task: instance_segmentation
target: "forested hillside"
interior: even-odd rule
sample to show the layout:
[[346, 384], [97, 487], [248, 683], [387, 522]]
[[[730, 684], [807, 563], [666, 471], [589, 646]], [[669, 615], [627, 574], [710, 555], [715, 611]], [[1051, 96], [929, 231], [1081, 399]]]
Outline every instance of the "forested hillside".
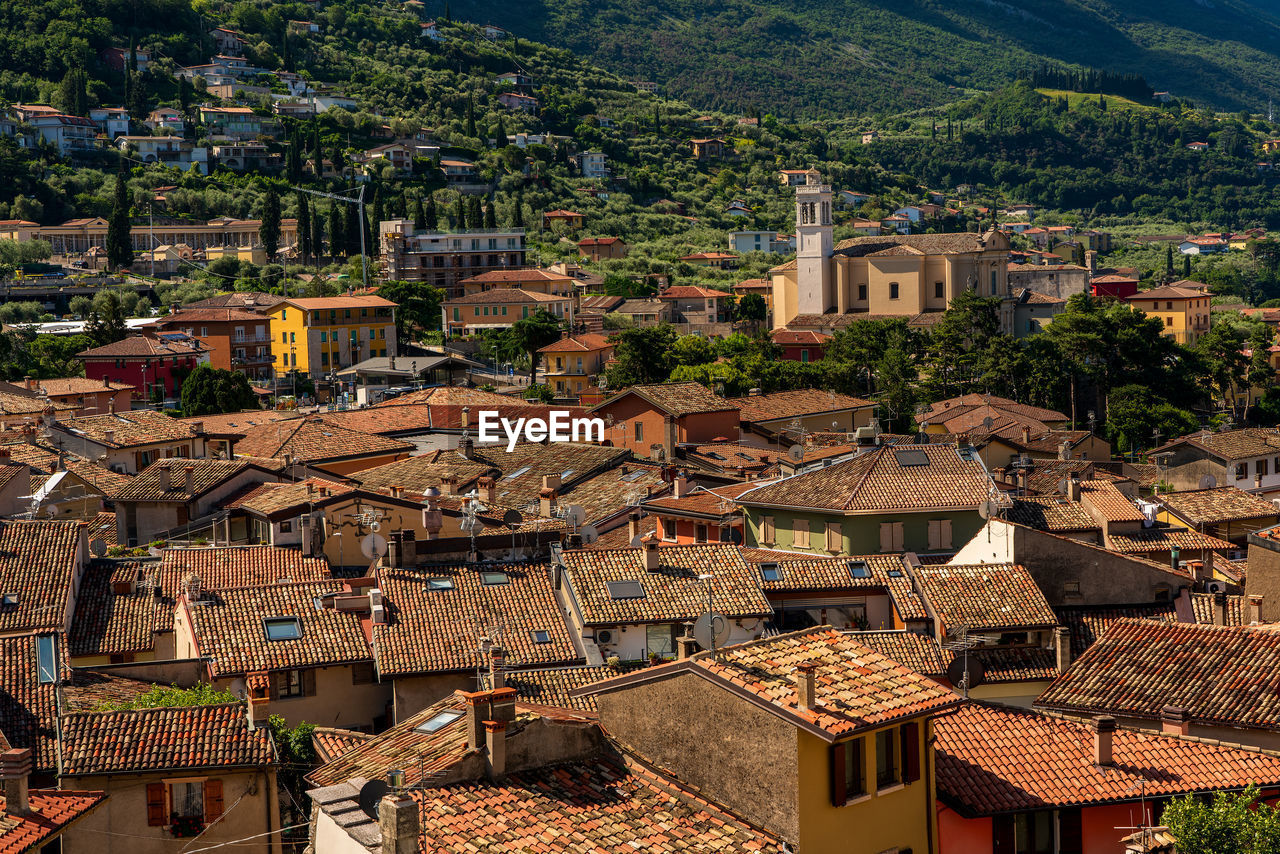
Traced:
[[456, 0], [452, 14], [506, 26], [537, 40], [569, 47], [612, 71], [661, 83], [665, 92], [700, 106], [801, 117], [891, 112], [954, 100], [965, 87], [992, 89], [1045, 61], [1142, 74], [1154, 88], [1223, 108], [1261, 110], [1280, 87], [1280, 21], [1273, 3], [1179, 0], [1023, 0], [1014, 4], [992, 0], [904, 0], [892, 4], [858, 0]]

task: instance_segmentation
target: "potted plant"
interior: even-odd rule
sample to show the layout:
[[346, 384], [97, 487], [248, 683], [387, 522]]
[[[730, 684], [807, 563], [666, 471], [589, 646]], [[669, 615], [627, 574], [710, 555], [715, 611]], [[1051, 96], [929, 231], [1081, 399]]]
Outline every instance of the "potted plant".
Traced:
[[171, 817], [171, 834], [177, 838], [188, 838], [198, 836], [204, 829], [203, 816], [193, 816], [179, 815], [175, 813]]

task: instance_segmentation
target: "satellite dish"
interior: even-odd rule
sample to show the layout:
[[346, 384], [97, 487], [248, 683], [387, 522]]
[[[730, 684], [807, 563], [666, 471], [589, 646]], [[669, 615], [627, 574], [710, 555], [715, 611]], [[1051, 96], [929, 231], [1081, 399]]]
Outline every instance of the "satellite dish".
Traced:
[[509, 527], [515, 527], [521, 524], [523, 520], [523, 516], [518, 510], [510, 509], [505, 512], [502, 519], [503, 524]]
[[788, 451], [788, 456], [793, 460], [798, 462], [803, 460], [804, 452], [803, 446], [797, 444], [790, 447]]
[[567, 509], [565, 518], [575, 527], [580, 526], [586, 521], [586, 510], [580, 505], [570, 505]]
[[1199, 480], [1199, 489], [1211, 489], [1216, 487], [1216, 477], [1213, 475], [1205, 475]]
[[1000, 506], [994, 501], [989, 499], [978, 504], [977, 510], [981, 518], [988, 519], [997, 514]]
[[362, 787], [358, 796], [358, 804], [364, 813], [376, 821], [378, 817], [378, 805], [381, 800], [389, 791], [389, 787], [386, 781], [381, 779], [367, 781]]
[[701, 615], [695, 622], [693, 629], [694, 638], [704, 650], [710, 650], [713, 645], [718, 648], [723, 646], [728, 639], [730, 632], [730, 624], [728, 619], [722, 615], [712, 612], [708, 612]]
[[371, 531], [375, 533], [379, 532], [381, 527], [379, 522], [375, 521], [369, 525]]
[[629, 544], [631, 548], [643, 548], [643, 537], [638, 534], [634, 537], [633, 537]]
[[994, 424], [994, 419], [987, 415], [982, 422], [982, 426], [985, 430], [989, 431]]
[[737, 528], [731, 528], [729, 534], [730, 542], [736, 545], [740, 545], [743, 540], [743, 535], [741, 530]]
[[374, 560], [386, 554], [388, 549], [387, 539], [376, 533], [372, 533], [362, 538], [360, 547], [362, 553], [367, 559]]
[[595, 527], [589, 524], [583, 526], [579, 532], [584, 545], [589, 544], [595, 541], [599, 538], [599, 533]]
[[244, 678], [235, 678], [232, 682], [229, 687], [230, 692], [238, 698], [243, 699], [247, 697], [247, 686]]
[[90, 548], [92, 554], [97, 557], [103, 557], [106, 553], [108, 549], [107, 543], [102, 538], [98, 538], [91, 541]]
[[959, 687], [964, 686], [971, 690], [985, 683], [985, 670], [981, 662], [974, 656], [957, 655], [948, 666], [946, 672], [947, 677], [953, 686]]

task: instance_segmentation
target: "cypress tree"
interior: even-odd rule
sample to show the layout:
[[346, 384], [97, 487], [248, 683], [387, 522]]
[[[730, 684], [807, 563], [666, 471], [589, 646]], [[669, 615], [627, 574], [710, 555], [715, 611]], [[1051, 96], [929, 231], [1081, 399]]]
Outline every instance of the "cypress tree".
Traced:
[[360, 226], [358, 221], [357, 206], [353, 204], [346, 204], [343, 228], [343, 234], [345, 238], [344, 254], [349, 257], [360, 254], [361, 235]]
[[338, 203], [334, 202], [330, 207], [328, 216], [329, 220], [329, 253], [332, 258], [339, 258], [345, 253], [346, 241], [343, 216]]
[[311, 219], [307, 197], [302, 193], [297, 193], [297, 234], [298, 250], [302, 260], [305, 264], [312, 253], [311, 230]]
[[280, 199], [274, 184], [268, 185], [263, 207], [259, 235], [269, 263], [275, 263], [279, 248], [281, 212], [280, 207]]
[[137, 120], [145, 119], [148, 113], [145, 89], [142, 76], [135, 72], [128, 77], [132, 82], [126, 106], [131, 117]]
[[512, 228], [524, 228], [523, 207], [523, 190], [517, 190], [514, 201], [511, 222]]
[[1190, 279], [1191, 273], [1191, 259], [1190, 255], [1185, 255], [1183, 261], [1183, 279], [1186, 280]]
[[435, 200], [434, 194], [428, 194], [424, 214], [424, 221], [426, 229], [433, 231], [437, 230], [439, 226], [439, 217]]
[[312, 147], [311, 157], [314, 165], [314, 176], [317, 180], [321, 178], [322, 174], [322, 168], [323, 152], [320, 141], [320, 135], [318, 123], [313, 126]]
[[420, 232], [426, 231], [427, 227], [426, 220], [426, 215], [421, 195], [416, 200], [414, 216], [414, 227], [415, 231]]
[[457, 198], [454, 225], [456, 230], [467, 230], [465, 201], [460, 193]]
[[485, 208], [484, 219], [484, 227], [487, 229], [497, 229], [495, 207], [495, 200], [490, 198]]
[[296, 184], [300, 183], [302, 174], [302, 166], [299, 140], [295, 134], [291, 134], [288, 143], [286, 158], [286, 169], [290, 183]]
[[468, 224], [470, 228], [478, 229], [483, 227], [483, 213], [481, 203], [478, 196], [471, 196], [468, 201], [468, 209], [467, 214]]
[[109, 218], [106, 239], [106, 248], [108, 264], [113, 270], [129, 266], [133, 260], [129, 215], [130, 207], [126, 176], [123, 169], [117, 172], [112, 211]]
[[1173, 251], [1172, 245], [1168, 245], [1166, 253], [1166, 274], [1169, 279], [1172, 279], [1174, 270]]
[[345, 164], [345, 158], [342, 151], [342, 145], [336, 142], [330, 158], [336, 175], [341, 177]]
[[503, 119], [500, 115], [495, 132], [495, 146], [498, 148], [504, 148], [510, 144], [506, 132]]
[[470, 138], [476, 138], [478, 134], [476, 126], [474, 110], [474, 101], [472, 96], [468, 94], [468, 99], [466, 115], [466, 135]]
[[310, 243], [318, 268], [319, 264], [319, 258], [323, 251], [323, 231], [321, 214], [318, 206], [311, 211], [310, 230]]

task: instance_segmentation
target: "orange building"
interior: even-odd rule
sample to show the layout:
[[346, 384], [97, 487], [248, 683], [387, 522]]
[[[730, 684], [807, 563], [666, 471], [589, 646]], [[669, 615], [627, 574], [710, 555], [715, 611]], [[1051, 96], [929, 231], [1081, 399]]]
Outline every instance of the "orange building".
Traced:
[[570, 297], [573, 293], [574, 279], [567, 275], [548, 270], [533, 268], [493, 270], [460, 281], [465, 297], [492, 290], [509, 289], [516, 289], [555, 296]]
[[135, 387], [125, 383], [79, 377], [31, 380], [30, 385], [46, 395], [55, 407], [74, 407], [74, 417], [102, 414], [117, 411], [128, 411], [131, 407], [131, 400]]
[[650, 499], [644, 503], [646, 510], [657, 519], [657, 536], [666, 544], [734, 543], [743, 543], [743, 514], [734, 499], [743, 492], [758, 485], [752, 482], [732, 484], [711, 489], [692, 488], [685, 476], [681, 475], [675, 479], [673, 495]]
[[595, 389], [595, 377], [603, 372], [605, 364], [613, 355], [613, 346], [605, 335], [590, 333], [566, 337], [538, 350], [544, 360], [546, 383], [554, 388], [558, 396], [577, 396], [585, 390]]
[[690, 382], [632, 386], [591, 409], [588, 413], [606, 420], [605, 436], [607, 444], [630, 449], [636, 456], [673, 460], [677, 446], [706, 444], [718, 441], [738, 441], [740, 430], [739, 410], [734, 404], [717, 396], [699, 383]]
[[157, 321], [155, 325], [158, 332], [183, 332], [201, 341], [210, 351], [209, 366], [226, 370], [234, 370], [247, 376], [251, 380], [270, 380], [272, 368], [271, 340], [269, 333], [270, 320], [267, 316], [233, 307], [181, 309]]
[[625, 258], [630, 247], [620, 237], [595, 237], [582, 239], [577, 245], [582, 257], [596, 263], [603, 260]]

